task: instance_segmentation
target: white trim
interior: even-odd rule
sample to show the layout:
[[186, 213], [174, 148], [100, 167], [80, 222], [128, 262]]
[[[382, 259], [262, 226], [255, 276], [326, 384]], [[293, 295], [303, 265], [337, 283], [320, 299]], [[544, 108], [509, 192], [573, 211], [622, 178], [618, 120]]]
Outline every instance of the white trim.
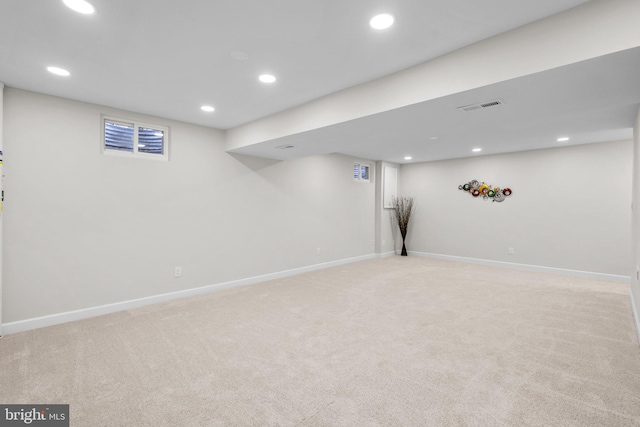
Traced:
[[3, 325], [5, 335], [54, 325], [97, 316], [135, 308], [172, 300], [210, 293], [225, 289], [254, 284], [270, 280], [278, 279], [318, 270], [376, 258], [376, 254], [366, 255], [334, 261], [268, 274], [185, 290], [125, 301], [67, 312], [7, 323]]
[[[169, 134], [170, 128], [165, 125], [156, 124], [130, 119], [101, 114], [101, 147], [100, 145], [101, 154], [109, 156], [114, 156], [134, 158], [141, 158], [154, 160], [169, 161]], [[124, 125], [130, 125], [134, 128], [132, 146], [132, 152], [125, 152], [106, 148], [106, 142], [105, 127], [107, 121]], [[149, 128], [163, 132], [163, 154], [155, 154], [139, 152], [139, 127]]]
[[631, 301], [631, 305], [634, 319], [639, 346], [640, 344], [640, 317], [639, 317], [635, 303], [635, 300], [632, 287], [629, 288], [629, 293]]
[[602, 273], [584, 271], [533, 265], [480, 259], [456, 256], [428, 253], [423, 252], [409, 251], [409, 255], [456, 261], [485, 265], [519, 269], [531, 271], [545, 272], [575, 276], [617, 281], [629, 283], [631, 279], [630, 276], [615, 275]]
[[390, 256], [394, 256], [397, 255], [396, 251], [394, 250], [395, 251], [390, 251], [376, 254], [378, 258], [385, 258]]
[[[273, 273], [211, 285], [115, 303], [67, 312], [7, 323], [0, 325], [4, 334], [11, 334], [97, 316], [187, 297], [195, 296], [235, 287], [250, 285], [286, 277], [366, 260], [397, 255], [395, 251], [384, 252], [339, 260]], [[455, 256], [409, 251], [410, 255], [511, 268], [516, 268], [534, 271], [548, 272], [578, 276], [621, 281], [630, 281], [629, 277], [564, 269], [486, 260]], [[632, 303], [638, 335], [640, 341], [640, 323], [632, 295]]]

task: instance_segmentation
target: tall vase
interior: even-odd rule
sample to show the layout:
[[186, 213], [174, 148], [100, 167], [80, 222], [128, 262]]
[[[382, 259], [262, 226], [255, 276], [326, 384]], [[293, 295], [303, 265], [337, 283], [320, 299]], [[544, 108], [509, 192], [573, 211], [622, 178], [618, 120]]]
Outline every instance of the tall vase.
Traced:
[[403, 238], [403, 242], [401, 256], [407, 256], [408, 254], [407, 255], [407, 250], [405, 245], [405, 241]]

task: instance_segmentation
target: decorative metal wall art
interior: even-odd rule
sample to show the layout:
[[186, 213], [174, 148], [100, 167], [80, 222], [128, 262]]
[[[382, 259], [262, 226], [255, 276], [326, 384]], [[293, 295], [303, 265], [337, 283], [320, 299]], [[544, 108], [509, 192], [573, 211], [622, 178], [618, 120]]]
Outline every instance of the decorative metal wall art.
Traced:
[[511, 196], [513, 192], [510, 188], [493, 187], [493, 186], [484, 182], [481, 183], [477, 180], [472, 180], [465, 184], [457, 186], [459, 190], [466, 191], [474, 197], [482, 196], [483, 200], [490, 200], [493, 202], [503, 202], [505, 198]]

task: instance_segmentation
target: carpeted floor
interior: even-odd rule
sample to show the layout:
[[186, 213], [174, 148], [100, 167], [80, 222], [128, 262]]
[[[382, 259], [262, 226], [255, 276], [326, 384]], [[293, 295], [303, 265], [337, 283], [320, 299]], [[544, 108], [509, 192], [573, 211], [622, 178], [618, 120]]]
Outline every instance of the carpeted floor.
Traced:
[[640, 426], [640, 350], [634, 327], [627, 284], [413, 257], [396, 256], [351, 264], [292, 277], [12, 335], [0, 339], [0, 403], [70, 403], [72, 426], [623, 426]]

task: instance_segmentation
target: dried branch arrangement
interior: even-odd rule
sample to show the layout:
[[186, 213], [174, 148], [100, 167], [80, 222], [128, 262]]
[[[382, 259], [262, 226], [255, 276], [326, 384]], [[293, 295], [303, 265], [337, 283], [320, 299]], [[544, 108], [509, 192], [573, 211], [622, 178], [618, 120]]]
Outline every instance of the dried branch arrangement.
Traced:
[[401, 255], [403, 256], [407, 256], [407, 252], [405, 244], [405, 240], [407, 232], [414, 201], [414, 197], [401, 197], [399, 198], [394, 198], [393, 201], [395, 214], [396, 218], [400, 231], [402, 237], [403, 243]]

